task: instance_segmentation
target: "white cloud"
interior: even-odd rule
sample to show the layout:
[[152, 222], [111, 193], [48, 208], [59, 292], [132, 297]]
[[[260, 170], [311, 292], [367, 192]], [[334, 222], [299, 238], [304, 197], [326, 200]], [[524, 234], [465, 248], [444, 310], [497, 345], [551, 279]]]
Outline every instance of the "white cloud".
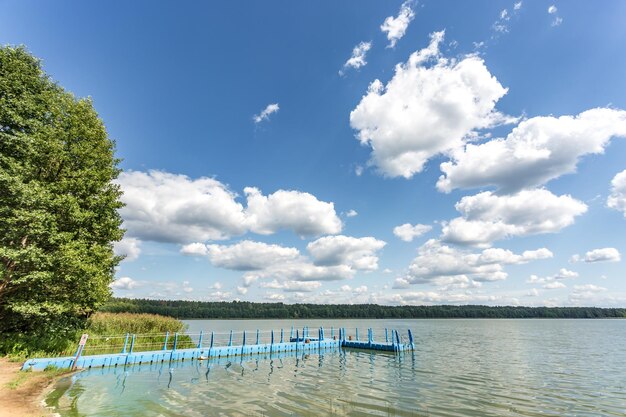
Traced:
[[270, 115], [279, 111], [280, 108], [278, 103], [274, 103], [272, 104], [268, 104], [265, 109], [262, 110], [260, 114], [256, 115], [253, 116], [253, 120], [255, 123], [259, 123], [265, 120], [269, 120]]
[[273, 279], [297, 281], [333, 281], [353, 278], [356, 271], [348, 265], [324, 266], [318, 266], [311, 263], [305, 259], [296, 260], [296, 261], [273, 265], [263, 270], [246, 273], [243, 278], [245, 282], [253, 282], [260, 279]]
[[285, 296], [281, 294], [275, 293], [270, 293], [265, 296], [264, 299], [271, 301], [281, 301], [285, 300]]
[[[418, 255], [409, 266], [408, 274], [393, 285], [397, 288], [402, 288], [409, 284], [429, 283], [442, 286], [462, 283], [471, 284], [470, 280], [478, 282], [504, 280], [508, 275], [503, 269], [503, 265], [522, 264], [535, 260], [551, 258], [553, 256], [552, 252], [545, 248], [532, 251], [526, 251], [521, 255], [499, 248], [491, 248], [475, 253], [443, 245], [437, 240], [431, 239], [418, 249]], [[449, 281], [449, 277], [461, 277], [456, 281]]]
[[124, 237], [121, 241], [115, 242], [113, 249], [116, 256], [125, 256], [124, 261], [131, 261], [136, 260], [139, 256], [141, 252], [141, 242], [139, 239], [130, 237]]
[[549, 5], [548, 12], [549, 14], [553, 14], [557, 12], [557, 7], [555, 5], [551, 5], [550, 7]]
[[140, 282], [136, 281], [129, 277], [120, 277], [111, 283], [110, 286], [112, 289], [123, 290], [131, 290], [141, 286]]
[[426, 233], [432, 229], [432, 226], [428, 225], [419, 224], [413, 225], [408, 223], [395, 227], [393, 230], [394, 235], [400, 239], [406, 242], [410, 242], [416, 237], [418, 237]]
[[426, 162], [434, 156], [447, 153], [462, 146], [469, 139], [476, 136], [476, 130], [514, 121], [495, 110], [495, 103], [508, 92], [487, 69], [482, 59], [475, 55], [467, 56], [460, 60], [442, 58], [438, 47], [444, 37], [444, 31], [432, 33], [429, 46], [412, 54], [407, 62], [396, 66], [393, 78], [385, 85], [379, 80], [373, 81], [357, 106], [350, 114], [350, 126], [358, 132], [358, 138], [362, 144], [372, 147], [371, 165], [375, 165], [382, 174], [392, 177], [401, 176], [408, 178], [422, 171]]
[[265, 197], [257, 188], [247, 187], [243, 190], [247, 198], [247, 204], [246, 215], [252, 231], [261, 234], [271, 234], [283, 229], [289, 229], [301, 236], [312, 236], [324, 234], [335, 234], [341, 232], [343, 226], [334, 209], [334, 204], [321, 201], [309, 193], [294, 191], [279, 190]]
[[620, 211], [624, 214], [624, 217], [626, 217], [626, 170], [625, 170], [615, 175], [611, 182], [611, 193], [607, 200], [608, 207]]
[[545, 233], [554, 233], [574, 223], [575, 217], [587, 212], [587, 205], [567, 195], [557, 196], [545, 189], [524, 190], [512, 195], [497, 195], [492, 192], [483, 192], [473, 196], [465, 196], [455, 206], [462, 216], [454, 219], [448, 223], [444, 224], [442, 231], [442, 240], [449, 242], [480, 246], [488, 246], [494, 241], [515, 236], [522, 236]]
[[275, 280], [268, 282], [264, 282], [259, 285], [262, 288], [281, 289], [286, 292], [311, 292], [320, 288], [322, 284], [318, 281], [306, 281], [302, 282], [298, 281], [285, 281], [281, 282], [275, 279]]
[[312, 242], [307, 245], [307, 250], [311, 255], [316, 265], [329, 266], [346, 265], [357, 270], [372, 271], [378, 269], [378, 256], [375, 254], [385, 246], [386, 242], [370, 237], [358, 238], [340, 235], [338, 236], [329, 236], [323, 237]]
[[558, 26], [562, 23], [563, 19], [559, 16], [557, 14], [558, 10], [556, 6], [555, 5], [551, 5], [548, 9], [548, 13], [555, 16], [551, 24], [551, 26]]
[[543, 285], [542, 288], [551, 290], [554, 289], [559, 289], [566, 288], [566, 285], [561, 282], [555, 281], [551, 282], [550, 282]]
[[531, 275], [527, 283], [532, 284], [543, 284], [541, 288], [548, 289], [557, 289], [566, 287], [561, 281], [563, 280], [576, 278], [580, 275], [576, 272], [562, 268], [555, 275], [544, 277], [540, 277], [536, 275]]
[[535, 288], [531, 288], [527, 293], [526, 296], [531, 297], [537, 297], [539, 295], [539, 291]]
[[299, 258], [300, 254], [297, 249], [259, 242], [245, 240], [232, 245], [224, 245], [193, 243], [182, 247], [181, 252], [187, 255], [203, 255], [208, 257], [211, 263], [215, 266], [228, 269], [242, 271], [261, 270], [269, 267], [277, 263], [283, 263], [293, 261]]
[[354, 217], [358, 215], [358, 212], [352, 209], [350, 210], [346, 213], [346, 217]]
[[582, 292], [582, 291], [599, 292], [605, 291], [608, 289], [592, 284], [587, 284], [583, 285], [576, 285], [573, 287], [575, 291]]
[[236, 288], [237, 292], [239, 295], [243, 295], [247, 294], [248, 290], [248, 288], [244, 286], [237, 286]]
[[552, 21], [551, 26], [556, 27], [554, 26], [559, 26], [563, 21], [562, 17], [556, 16], [554, 20]]
[[367, 52], [371, 49], [372, 43], [370, 42], [361, 42], [353, 48], [352, 54], [350, 58], [345, 62], [343, 66], [343, 70], [339, 71], [340, 76], [344, 74], [344, 70], [351, 68], [358, 69], [368, 64], [365, 59]]
[[419, 291], [415, 292], [406, 292], [399, 294], [392, 294], [388, 296], [380, 297], [380, 300], [388, 303], [404, 305], [427, 304], [460, 304], [485, 303], [498, 301], [500, 297], [493, 295], [466, 293], [450, 293], [434, 291]]
[[514, 5], [513, 9], [517, 11], [518, 10], [520, 10], [523, 4], [523, 2], [521, 1], [514, 3]]
[[488, 186], [494, 186], [503, 192], [510, 193], [525, 188], [540, 186], [562, 175], [575, 172], [579, 160], [583, 155], [603, 153], [612, 137], [626, 137], [626, 111], [607, 108], [596, 108], [582, 112], [578, 116], [544, 117], [536, 117], [523, 121], [505, 138], [494, 139], [482, 144], [467, 144], [464, 150], [454, 152], [452, 160], [441, 164], [442, 175], [437, 184], [439, 190], [445, 192], [458, 188], [472, 188]]
[[387, 34], [387, 38], [389, 41], [388, 47], [394, 48], [398, 40], [402, 38], [405, 34], [406, 30], [411, 22], [414, 18], [415, 14], [411, 6], [413, 5], [413, 1], [407, 0], [402, 4], [398, 14], [396, 17], [388, 16], [380, 27], [381, 31]]
[[604, 248], [596, 249], [589, 251], [585, 254], [584, 261], [588, 263], [601, 262], [617, 262], [621, 260], [621, 256], [619, 251], [617, 249], [609, 247], [610, 248]]
[[247, 208], [236, 201], [237, 195], [216, 179], [202, 177], [194, 180], [186, 176], [157, 171], [142, 172], [128, 171], [120, 174], [118, 181], [124, 192], [122, 200], [126, 205], [120, 210], [128, 236], [144, 240], [186, 243], [195, 241], [218, 240], [225, 239], [251, 231], [260, 234], [270, 234], [282, 229], [290, 229], [300, 236], [305, 236], [340, 233], [342, 224], [334, 209], [333, 203], [323, 202], [306, 192], [279, 190], [265, 197], [257, 188], [246, 187]]

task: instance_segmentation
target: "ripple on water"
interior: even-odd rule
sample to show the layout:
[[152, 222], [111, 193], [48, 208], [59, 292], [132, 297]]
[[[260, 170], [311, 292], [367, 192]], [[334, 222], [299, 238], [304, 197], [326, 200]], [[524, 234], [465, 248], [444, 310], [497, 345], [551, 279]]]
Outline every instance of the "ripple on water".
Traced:
[[409, 320], [392, 322], [388, 327], [419, 329], [417, 349], [414, 354], [390, 355], [356, 351], [328, 351], [321, 354], [303, 354], [271, 358], [251, 358], [138, 366], [125, 369], [92, 370], [62, 381], [49, 400], [63, 416], [247, 416], [367, 415], [392, 416], [622, 416], [626, 415], [626, 352], [626, 321], [486, 320]]

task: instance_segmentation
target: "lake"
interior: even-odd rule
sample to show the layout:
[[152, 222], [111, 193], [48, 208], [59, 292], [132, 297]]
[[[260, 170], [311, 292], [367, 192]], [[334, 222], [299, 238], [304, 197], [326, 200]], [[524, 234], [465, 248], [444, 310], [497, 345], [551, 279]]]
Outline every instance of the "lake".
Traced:
[[273, 357], [251, 357], [135, 366], [127, 368], [92, 369], [60, 381], [46, 401], [62, 416], [304, 416], [312, 415], [443, 416], [626, 416], [626, 320], [455, 319], [441, 320], [408, 320], [187, 320], [189, 332], [212, 331], [223, 334], [229, 330], [284, 329], [288, 335], [291, 326], [328, 329], [341, 327], [358, 328], [364, 336], [368, 327], [374, 328], [375, 338], [384, 340], [384, 328], [396, 329], [404, 335], [410, 327], [416, 338], [416, 351], [394, 354], [341, 350]]

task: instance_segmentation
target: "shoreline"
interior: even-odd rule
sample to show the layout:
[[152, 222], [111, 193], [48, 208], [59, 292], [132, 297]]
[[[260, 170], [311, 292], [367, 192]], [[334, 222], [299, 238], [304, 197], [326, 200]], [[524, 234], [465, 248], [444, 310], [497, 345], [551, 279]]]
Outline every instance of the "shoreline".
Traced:
[[[38, 417], [43, 416], [48, 417], [57, 416], [53, 409], [47, 406], [45, 399], [52, 391], [56, 382], [60, 379], [72, 374], [70, 371], [61, 373], [56, 373], [52, 374], [44, 372], [20, 372], [21, 362], [12, 362], [6, 357], [0, 357], [0, 405], [0, 417]], [[11, 387], [14, 383], [16, 387]]]

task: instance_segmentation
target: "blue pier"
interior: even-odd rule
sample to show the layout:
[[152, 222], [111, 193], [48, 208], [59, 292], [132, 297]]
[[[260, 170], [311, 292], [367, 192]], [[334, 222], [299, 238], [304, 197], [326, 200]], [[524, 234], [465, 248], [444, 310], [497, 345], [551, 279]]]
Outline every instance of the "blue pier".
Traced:
[[[218, 340], [218, 334], [211, 332], [209, 346], [204, 346], [204, 332], [194, 335], [174, 334], [173, 343], [169, 333], [162, 335], [134, 335], [127, 334], [118, 338], [123, 341], [123, 347], [115, 352], [106, 352], [99, 354], [87, 354], [100, 349], [107, 349], [97, 345], [99, 338], [88, 338], [84, 355], [29, 359], [22, 365], [22, 370], [42, 370], [49, 366], [64, 369], [77, 368], [82, 369], [112, 367], [191, 360], [207, 360], [240, 356], [274, 354], [294, 352], [313, 352], [343, 348], [396, 353], [414, 349], [413, 336], [409, 329], [407, 339], [402, 339], [396, 330], [392, 330], [390, 335], [385, 328], [385, 342], [375, 342], [373, 328], [367, 330], [367, 340], [359, 340], [357, 328], [354, 337], [348, 334], [347, 328], [339, 328], [337, 337], [332, 327], [329, 338], [322, 327], [313, 332], [305, 326], [300, 334], [300, 329], [296, 329], [295, 336], [292, 328], [290, 337], [284, 341], [284, 329], [280, 329], [280, 342], [275, 342], [274, 331], [268, 332], [266, 342], [262, 344], [260, 331], [256, 330], [254, 344], [246, 342], [246, 332], [241, 332], [241, 345], [234, 344], [232, 329], [228, 334], [228, 340]], [[151, 342], [141, 342], [142, 338]], [[89, 340], [95, 345], [90, 347]], [[153, 340], [160, 337], [159, 342]], [[189, 340], [194, 336], [197, 340]]]

